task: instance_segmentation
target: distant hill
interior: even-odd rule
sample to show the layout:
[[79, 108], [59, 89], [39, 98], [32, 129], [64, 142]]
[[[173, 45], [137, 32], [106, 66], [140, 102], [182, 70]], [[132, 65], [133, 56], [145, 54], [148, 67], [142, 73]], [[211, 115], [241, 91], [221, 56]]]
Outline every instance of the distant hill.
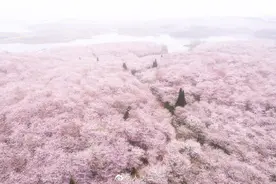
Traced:
[[28, 44], [37, 43], [45, 43], [66, 42], [78, 39], [89, 39], [96, 35], [114, 32], [125, 35], [136, 36], [154, 36], [162, 34], [166, 34], [176, 38], [204, 39], [209, 37], [220, 36], [250, 35], [261, 38], [275, 38], [274, 30], [276, 30], [276, 17], [207, 17], [209, 18], [162, 19], [151, 21], [129, 21], [103, 22], [86, 20], [68, 19], [57, 21], [47, 22], [28, 25], [28, 30], [31, 32], [20, 34], [20, 40], [15, 33], [0, 32], [0, 43], [30, 43]]

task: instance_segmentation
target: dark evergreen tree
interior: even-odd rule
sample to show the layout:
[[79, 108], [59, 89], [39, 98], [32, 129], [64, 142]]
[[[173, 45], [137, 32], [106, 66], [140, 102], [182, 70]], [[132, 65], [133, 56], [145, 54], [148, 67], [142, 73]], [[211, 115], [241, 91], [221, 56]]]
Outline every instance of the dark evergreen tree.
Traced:
[[129, 117], [129, 112], [131, 109], [131, 107], [129, 106], [124, 114], [123, 118], [125, 119], [123, 120], [127, 120]]
[[127, 66], [124, 62], [123, 65], [124, 70], [128, 70]]
[[156, 68], [158, 66], [156, 58], [155, 61], [153, 63], [152, 68]]
[[180, 88], [177, 101], [175, 105], [175, 107], [179, 106], [183, 107], [187, 104], [185, 98], [184, 90], [181, 88]]

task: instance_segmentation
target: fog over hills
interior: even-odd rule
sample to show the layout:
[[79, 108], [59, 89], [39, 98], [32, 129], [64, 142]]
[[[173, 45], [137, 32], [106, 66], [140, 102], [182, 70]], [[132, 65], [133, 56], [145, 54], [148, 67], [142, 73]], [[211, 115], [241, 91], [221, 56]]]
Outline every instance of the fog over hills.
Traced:
[[271, 39], [275, 39], [276, 31], [276, 23], [275, 18], [271, 17], [267, 18], [260, 18], [228, 17], [213, 17], [209, 18], [197, 18], [175, 19], [168, 19], [145, 21], [125, 21], [101, 22], [85, 20], [68, 19], [52, 22], [48, 22], [26, 25], [23, 27], [29, 31], [21, 31], [17, 28], [8, 32], [3, 28], [6, 24], [2, 24], [0, 31], [0, 44], [11, 43], [41, 44], [46, 43], [59, 43], [72, 41], [78, 39], [89, 39], [97, 35], [112, 33], [116, 33], [121, 35], [136, 36], [155, 36], [165, 34], [174, 38], [205, 39], [209, 37], [225, 36], [244, 37], [250, 37]]

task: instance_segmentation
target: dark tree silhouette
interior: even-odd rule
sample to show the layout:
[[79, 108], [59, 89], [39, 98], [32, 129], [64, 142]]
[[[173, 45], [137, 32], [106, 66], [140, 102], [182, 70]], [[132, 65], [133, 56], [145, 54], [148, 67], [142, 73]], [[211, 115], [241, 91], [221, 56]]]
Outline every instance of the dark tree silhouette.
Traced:
[[164, 105], [164, 109], [165, 107], [168, 111], [169, 109], [169, 111], [173, 116], [174, 114], [175, 107], [171, 105], [170, 104], [169, 102], [165, 102]]
[[135, 177], [139, 178], [140, 177], [139, 174], [138, 169], [137, 169], [133, 167], [134, 168], [131, 168], [130, 174], [132, 178], [137, 178]]
[[135, 75], [137, 71], [134, 69], [132, 69], [131, 72], [132, 75]]
[[128, 70], [127, 66], [124, 62], [123, 65], [124, 70]]
[[124, 114], [123, 118], [125, 119], [123, 120], [127, 120], [129, 117], [129, 112], [131, 109], [131, 107], [129, 106]]
[[180, 88], [178, 97], [177, 102], [176, 101], [175, 107], [179, 106], [183, 107], [187, 104], [185, 99], [185, 95], [183, 90], [184, 89]]
[[70, 179], [70, 180], [69, 184], [77, 184], [73, 178], [72, 176]]
[[155, 61], [153, 63], [152, 68], [154, 68], [158, 66], [156, 58]]

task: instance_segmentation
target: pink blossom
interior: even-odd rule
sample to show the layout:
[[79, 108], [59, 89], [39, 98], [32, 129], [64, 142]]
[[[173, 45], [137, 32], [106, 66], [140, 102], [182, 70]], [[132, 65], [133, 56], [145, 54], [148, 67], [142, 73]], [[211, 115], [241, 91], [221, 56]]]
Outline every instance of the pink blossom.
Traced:
[[[239, 42], [208, 44], [202, 44], [190, 52], [168, 54], [166, 47], [149, 43], [122, 43], [104, 44], [85, 47], [70, 47], [30, 53], [0, 53], [0, 183], [7, 184], [15, 183], [26, 184], [47, 183], [68, 184], [71, 176], [80, 184], [102, 184], [107, 183], [142, 184], [149, 183], [168, 184], [191, 183], [202, 184], [211, 183], [258, 183], [263, 184], [275, 182], [276, 148], [276, 89], [276, 47], [274, 43], [257, 41], [255, 42]], [[173, 116], [163, 105], [165, 101], [175, 105], [180, 87], [184, 90], [187, 103], [184, 107], [176, 107]], [[129, 117], [125, 121], [123, 115], [130, 105]], [[119, 182], [114, 179], [118, 174], [124, 179]], [[129, 71], [125, 71], [122, 67], [123, 62], [128, 66]], [[159, 65], [155, 68], [150, 68], [155, 60]], [[131, 74], [130, 69], [138, 70], [135, 75]]]

